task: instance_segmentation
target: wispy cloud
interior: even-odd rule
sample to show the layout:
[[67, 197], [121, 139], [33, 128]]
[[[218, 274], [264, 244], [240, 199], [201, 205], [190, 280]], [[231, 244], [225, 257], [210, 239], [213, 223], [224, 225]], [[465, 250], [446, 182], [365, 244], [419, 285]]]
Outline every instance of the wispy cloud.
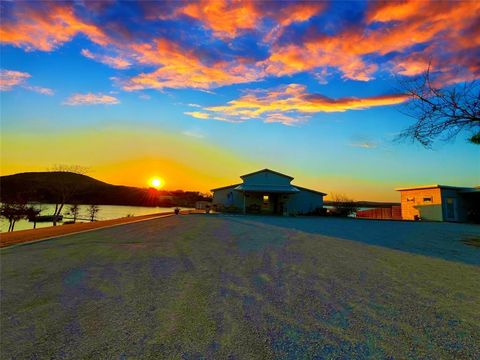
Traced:
[[197, 131], [191, 130], [186, 130], [182, 132], [183, 135], [195, 138], [200, 138], [198, 139], [205, 138], [205, 136], [204, 134]]
[[52, 89], [44, 87], [29, 85], [26, 81], [31, 78], [30, 74], [25, 72], [17, 71], [12, 70], [0, 69], [0, 91], [10, 91], [15, 87], [19, 86], [27, 90], [36, 92], [45, 95], [52, 95], [55, 93]]
[[189, 115], [195, 118], [202, 119], [209, 119], [210, 117], [211, 116], [207, 113], [203, 112], [194, 111], [192, 112], [186, 112], [183, 114]]
[[9, 91], [14, 87], [23, 84], [27, 79], [31, 77], [29, 73], [11, 70], [1, 69], [0, 72], [0, 91]]
[[24, 85], [23, 87], [28, 90], [36, 92], [44, 95], [48, 95], [50, 96], [54, 95], [54, 91], [52, 89], [44, 87], [27, 85]]
[[75, 94], [71, 96], [62, 103], [65, 105], [73, 106], [86, 105], [95, 105], [100, 104], [113, 105], [121, 103], [117, 98], [109, 95], [99, 94], [88, 93], [86, 94]]
[[131, 63], [127, 60], [123, 58], [119, 57], [108, 56], [108, 55], [93, 54], [90, 50], [86, 49], [82, 49], [81, 52], [82, 55], [90, 59], [100, 62], [109, 66], [116, 69], [125, 69], [131, 66]]
[[363, 148], [368, 149], [372, 149], [377, 147], [378, 146], [375, 142], [371, 141], [366, 141], [362, 142], [353, 142], [349, 144], [350, 146], [355, 147]]
[[402, 94], [394, 94], [360, 98], [356, 97], [347, 97], [335, 99], [329, 98], [320, 94], [308, 93], [305, 85], [295, 84], [264, 90], [248, 90], [244, 95], [221, 106], [204, 107], [202, 112], [194, 112], [195, 117], [207, 119], [216, 116], [231, 121], [244, 121], [252, 119], [260, 119], [267, 123], [278, 122], [288, 126], [304, 122], [313, 114], [325, 112], [342, 112], [350, 110], [361, 110], [379, 106], [394, 105], [406, 101], [408, 97]]

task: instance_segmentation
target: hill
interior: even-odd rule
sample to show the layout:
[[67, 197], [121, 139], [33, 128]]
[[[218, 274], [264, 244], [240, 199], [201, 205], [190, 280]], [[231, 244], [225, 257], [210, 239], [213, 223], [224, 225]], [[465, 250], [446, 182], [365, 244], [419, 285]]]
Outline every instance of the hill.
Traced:
[[51, 203], [55, 203], [63, 197], [67, 197], [66, 202], [74, 202], [84, 204], [121, 205], [142, 206], [194, 206], [196, 201], [206, 199], [199, 192], [185, 191], [161, 191], [151, 188], [141, 188], [109, 184], [85, 175], [69, 172], [29, 172], [0, 177], [0, 200], [5, 201], [21, 201]]

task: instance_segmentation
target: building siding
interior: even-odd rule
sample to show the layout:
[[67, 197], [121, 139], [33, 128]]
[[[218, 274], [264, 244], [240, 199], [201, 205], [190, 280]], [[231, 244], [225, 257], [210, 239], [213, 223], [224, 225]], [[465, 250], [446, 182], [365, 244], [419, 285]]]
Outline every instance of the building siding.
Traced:
[[[430, 188], [424, 189], [401, 190], [401, 215], [403, 220], [414, 220], [415, 216], [422, 217], [420, 213], [420, 208], [426, 206], [435, 206], [442, 205], [442, 197], [440, 188]], [[435, 211], [429, 212], [427, 211], [429, 219], [427, 220], [438, 221], [443, 221], [442, 211]], [[432, 197], [432, 202], [425, 202], [424, 197]]]
[[305, 190], [301, 190], [300, 192], [290, 196], [289, 200], [287, 203], [287, 212], [295, 214], [298, 213], [303, 214], [312, 212], [319, 208], [323, 208], [323, 195], [311, 191]]
[[212, 201], [213, 206], [220, 210], [221, 208], [231, 206], [235, 206], [243, 210], [243, 194], [233, 189], [238, 185], [236, 185], [231, 187], [218, 190], [215, 190]]

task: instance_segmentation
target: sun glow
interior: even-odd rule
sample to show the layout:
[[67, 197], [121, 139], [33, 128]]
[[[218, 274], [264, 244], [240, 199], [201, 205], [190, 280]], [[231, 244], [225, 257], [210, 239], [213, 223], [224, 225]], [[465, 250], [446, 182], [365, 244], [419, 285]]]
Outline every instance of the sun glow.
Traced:
[[149, 183], [150, 183], [151, 186], [157, 189], [159, 189], [163, 187], [164, 185], [164, 181], [163, 179], [158, 177], [155, 177], [151, 179]]

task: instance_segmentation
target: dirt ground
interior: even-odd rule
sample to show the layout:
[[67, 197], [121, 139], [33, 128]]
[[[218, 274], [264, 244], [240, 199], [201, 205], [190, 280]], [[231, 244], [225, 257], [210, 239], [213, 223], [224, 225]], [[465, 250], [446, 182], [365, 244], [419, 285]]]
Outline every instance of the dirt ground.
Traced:
[[[2, 266], [0, 358], [44, 358], [67, 359], [133, 358], [154, 359], [163, 358], [302, 359], [439, 358], [446, 359], [474, 359], [480, 356], [480, 266], [473, 264], [466, 248], [479, 257], [479, 250], [457, 241], [452, 245], [441, 239], [433, 256], [420, 255], [415, 244], [426, 236], [423, 232], [434, 228], [408, 227], [404, 229], [412, 239], [403, 243], [401, 251], [393, 248], [388, 241], [382, 245], [380, 241], [386, 225], [377, 228], [374, 222], [360, 221], [367, 237], [348, 240], [354, 222], [343, 218], [343, 223], [306, 221], [299, 218], [237, 217], [197, 215], [160, 218], [0, 249]], [[344, 238], [328, 236], [321, 233], [343, 229]], [[452, 254], [457, 250], [462, 257], [441, 258], [439, 249]], [[455, 229], [438, 225], [440, 230], [455, 235]]]
[[2, 233], [0, 235], [0, 247], [4, 247], [16, 244], [38, 240], [66, 235], [78, 232], [91, 230], [106, 227], [157, 218], [158, 217], [162, 217], [173, 214], [173, 212], [167, 212], [163, 213], [132, 217], [127, 217], [109, 220], [61, 225], [43, 228], [24, 230]]

